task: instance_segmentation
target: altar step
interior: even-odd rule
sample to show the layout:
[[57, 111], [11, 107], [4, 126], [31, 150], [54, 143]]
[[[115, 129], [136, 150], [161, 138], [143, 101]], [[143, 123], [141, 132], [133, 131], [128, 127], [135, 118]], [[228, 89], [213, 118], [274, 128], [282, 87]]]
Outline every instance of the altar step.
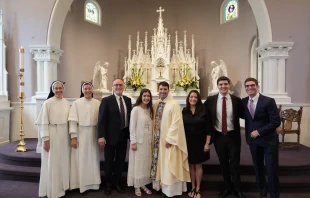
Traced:
[[[40, 175], [40, 166], [41, 162], [40, 158], [40, 154], [35, 153], [36, 139], [26, 139], [28, 152], [22, 153], [13, 152], [16, 147], [16, 142], [4, 145], [0, 145], [0, 180], [8, 180], [34, 182], [38, 184]], [[304, 148], [298, 151], [286, 151], [282, 152], [282, 160], [279, 168], [281, 192], [295, 193], [300, 192], [310, 192], [310, 167], [309, 158], [307, 157], [310, 150], [309, 148]], [[216, 155], [213, 149], [211, 147], [211, 159], [203, 165], [204, 172], [202, 188], [211, 191], [220, 191], [223, 184], [220, 165], [218, 164]], [[243, 185], [242, 189], [246, 192], [256, 192], [254, 170], [253, 166], [249, 160], [250, 156], [244, 148], [242, 155], [243, 159], [240, 166], [241, 178]], [[123, 178], [125, 184], [126, 180], [127, 163], [125, 164]], [[102, 158], [101, 165], [101, 169], [105, 166]], [[102, 181], [104, 181], [103, 174], [101, 171]]]
[[[21, 181], [38, 183], [40, 176], [40, 167], [29, 167], [12, 165], [4, 164], [0, 164], [0, 180]], [[284, 193], [291, 193], [310, 192], [310, 176], [304, 175], [297, 176], [279, 176], [280, 184], [280, 191]], [[202, 189], [213, 191], [221, 191], [223, 184], [223, 179], [221, 175], [214, 175], [204, 174], [202, 180]], [[256, 192], [256, 188], [255, 177], [254, 175], [241, 175], [242, 185], [242, 190], [245, 192]], [[126, 180], [127, 173], [125, 171], [122, 178], [124, 184], [127, 183]], [[104, 182], [104, 174], [101, 170], [101, 178]]]

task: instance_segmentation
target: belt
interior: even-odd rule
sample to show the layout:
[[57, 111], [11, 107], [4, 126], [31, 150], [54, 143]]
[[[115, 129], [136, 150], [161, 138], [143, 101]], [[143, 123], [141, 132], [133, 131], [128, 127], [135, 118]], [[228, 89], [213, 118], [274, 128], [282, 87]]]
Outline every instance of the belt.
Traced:
[[[235, 131], [233, 130], [229, 131], [228, 130], [226, 135], [233, 135], [231, 134]], [[223, 135], [223, 133], [218, 131], [216, 131], [218, 134]]]

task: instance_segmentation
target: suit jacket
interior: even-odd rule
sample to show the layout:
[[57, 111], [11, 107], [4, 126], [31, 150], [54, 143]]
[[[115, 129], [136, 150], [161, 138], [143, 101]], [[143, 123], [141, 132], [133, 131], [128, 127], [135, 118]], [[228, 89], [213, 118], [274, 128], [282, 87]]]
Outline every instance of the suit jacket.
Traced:
[[[240, 98], [233, 95], [229, 95], [231, 96], [233, 113], [233, 119], [234, 131], [232, 135], [236, 142], [240, 145], [241, 145], [240, 125], [240, 123], [239, 118], [243, 117], [243, 107], [242, 102]], [[205, 102], [204, 104], [207, 112], [209, 124], [208, 125], [208, 129], [211, 133], [211, 142], [215, 142], [215, 136], [216, 128], [215, 130], [216, 117], [217, 108], [218, 93], [217, 95], [209, 96]]]
[[[106, 140], [107, 144], [114, 145], [118, 143], [119, 138], [129, 139], [129, 127], [128, 127], [127, 127], [122, 130], [120, 129], [121, 121], [120, 112], [118, 104], [115, 95], [110, 95], [110, 96], [103, 98], [100, 105], [98, 119], [97, 133], [97, 137], [98, 139], [104, 137]], [[130, 116], [131, 110], [132, 108], [131, 99], [126, 96], [123, 96], [127, 110], [127, 114], [128, 126], [129, 126]]]
[[[254, 142], [259, 143], [264, 143], [262, 144], [270, 143], [275, 144], [278, 140], [278, 134], [276, 133], [276, 129], [280, 124], [280, 119], [278, 110], [274, 99], [260, 94], [256, 105], [254, 117], [253, 119], [248, 108], [248, 103], [249, 97], [243, 98], [242, 100], [244, 108], [245, 129], [246, 133], [246, 138], [248, 145]], [[256, 129], [260, 135], [260, 136], [256, 138], [251, 138], [250, 133]]]

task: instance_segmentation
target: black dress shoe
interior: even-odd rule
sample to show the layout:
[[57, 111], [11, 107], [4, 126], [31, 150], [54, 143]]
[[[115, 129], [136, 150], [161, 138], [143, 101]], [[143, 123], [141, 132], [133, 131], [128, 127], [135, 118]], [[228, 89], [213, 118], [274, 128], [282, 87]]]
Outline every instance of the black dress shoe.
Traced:
[[118, 185], [116, 186], [115, 187], [116, 191], [119, 193], [123, 194], [125, 192], [123, 188], [122, 188]]
[[104, 190], [105, 195], [107, 195], [107, 196], [111, 194], [112, 189], [109, 187], [105, 187]]
[[235, 196], [237, 196], [239, 198], [245, 198], [245, 197], [242, 192], [238, 191], [236, 191], [234, 192]]
[[231, 194], [232, 194], [232, 190], [230, 189], [225, 189], [224, 191], [219, 194], [219, 198], [224, 198]]
[[163, 198], [167, 198], [167, 196], [163, 193], [161, 193], [161, 197]]

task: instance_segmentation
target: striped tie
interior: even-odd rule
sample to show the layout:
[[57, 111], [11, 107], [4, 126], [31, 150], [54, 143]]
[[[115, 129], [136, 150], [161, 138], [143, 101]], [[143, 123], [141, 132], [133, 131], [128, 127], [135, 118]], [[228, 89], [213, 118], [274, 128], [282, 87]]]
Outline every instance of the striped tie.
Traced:
[[120, 101], [119, 100], [120, 104], [120, 111], [121, 121], [120, 119], [121, 123], [120, 127], [121, 129], [125, 128], [125, 113], [123, 101], [121, 96], [119, 99]]

